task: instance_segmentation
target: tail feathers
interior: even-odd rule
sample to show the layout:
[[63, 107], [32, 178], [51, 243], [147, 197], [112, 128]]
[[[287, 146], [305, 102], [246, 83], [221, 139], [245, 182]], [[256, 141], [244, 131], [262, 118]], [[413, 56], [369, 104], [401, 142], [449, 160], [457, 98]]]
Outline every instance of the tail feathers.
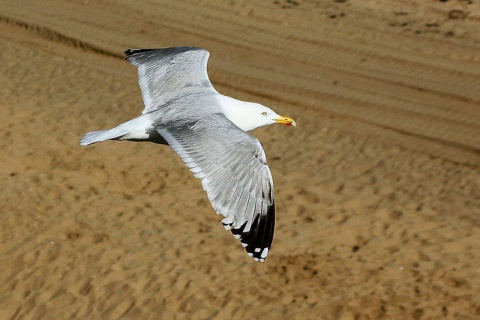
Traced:
[[147, 117], [142, 116], [126, 122], [112, 129], [89, 132], [81, 139], [80, 143], [82, 146], [86, 146], [95, 143], [107, 140], [120, 140], [143, 141], [151, 141], [161, 143], [164, 141], [152, 126], [151, 120]]
[[84, 135], [80, 142], [81, 146], [85, 146], [99, 142], [112, 139], [119, 138], [118, 134], [112, 134], [111, 130], [99, 130], [101, 131], [96, 131], [90, 132]]

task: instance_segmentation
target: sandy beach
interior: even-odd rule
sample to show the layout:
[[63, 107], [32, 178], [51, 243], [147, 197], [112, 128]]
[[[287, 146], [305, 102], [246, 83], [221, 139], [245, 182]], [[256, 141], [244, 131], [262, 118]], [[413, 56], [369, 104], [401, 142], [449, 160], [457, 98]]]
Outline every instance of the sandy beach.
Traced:
[[[153, 0], [129, 1], [90, 0], [12, 1], [0, 0], [0, 138], [0, 319], [480, 319], [480, 2], [461, 0], [437, 1], [394, 0], [387, 6], [380, 0], [354, 1], [277, 0], [273, 1]], [[251, 132], [262, 142], [274, 180], [277, 209], [274, 241], [266, 263], [254, 262], [220, 222], [199, 182], [169, 147], [152, 144], [111, 141], [81, 148], [78, 140], [88, 131], [110, 128], [139, 115], [144, 108], [135, 68], [122, 58], [124, 49], [181, 46], [197, 46], [210, 50], [209, 75], [218, 92], [243, 100], [259, 102], [295, 119], [299, 127], [269, 126]]]

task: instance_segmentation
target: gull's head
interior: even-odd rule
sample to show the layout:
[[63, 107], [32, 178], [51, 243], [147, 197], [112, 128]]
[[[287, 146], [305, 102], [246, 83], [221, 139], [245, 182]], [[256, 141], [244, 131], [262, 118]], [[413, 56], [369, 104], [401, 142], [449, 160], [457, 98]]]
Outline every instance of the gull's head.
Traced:
[[236, 109], [234, 117], [230, 119], [238, 126], [245, 131], [249, 131], [260, 127], [277, 123], [282, 124], [289, 126], [296, 126], [295, 122], [292, 118], [285, 116], [278, 115], [278, 114], [269, 108], [259, 104], [255, 103], [246, 103], [240, 108]]
[[283, 124], [288, 126], [292, 126], [296, 127], [296, 123], [295, 122], [292, 118], [285, 116], [283, 116], [279, 115], [269, 108], [262, 105], [259, 105], [259, 117], [263, 119], [266, 123], [265, 125], [275, 124], [273, 123]]

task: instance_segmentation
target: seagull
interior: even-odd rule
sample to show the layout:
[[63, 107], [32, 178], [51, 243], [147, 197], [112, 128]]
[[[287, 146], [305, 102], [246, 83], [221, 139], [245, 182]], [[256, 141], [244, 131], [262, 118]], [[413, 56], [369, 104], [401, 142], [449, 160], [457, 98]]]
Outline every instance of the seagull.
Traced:
[[267, 165], [265, 153], [259, 141], [247, 132], [260, 127], [277, 123], [289, 126], [297, 126], [292, 118], [279, 115], [269, 108], [257, 103], [241, 101], [221, 94], [215, 90], [208, 77], [207, 68], [209, 53], [206, 49], [191, 47], [173, 47], [157, 49], [129, 49], [125, 51], [125, 59], [138, 68], [139, 83], [145, 107], [140, 116], [111, 129], [90, 132], [84, 135], [79, 144], [84, 146], [108, 140], [147, 141], [170, 146], [195, 176], [200, 180], [215, 211], [223, 216], [222, 225], [240, 241], [247, 253], [257, 261], [265, 261], [273, 240], [275, 220], [275, 206], [271, 171]]

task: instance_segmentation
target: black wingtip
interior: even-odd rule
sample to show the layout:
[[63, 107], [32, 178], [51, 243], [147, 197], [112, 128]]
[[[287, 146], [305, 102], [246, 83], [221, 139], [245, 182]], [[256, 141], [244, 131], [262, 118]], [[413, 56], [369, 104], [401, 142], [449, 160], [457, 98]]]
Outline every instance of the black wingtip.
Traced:
[[242, 244], [245, 248], [248, 255], [253, 257], [257, 261], [265, 262], [272, 243], [274, 234], [275, 218], [275, 203], [273, 202], [269, 207], [268, 205], [267, 213], [264, 215], [259, 214], [253, 222], [249, 231], [245, 232], [243, 231], [247, 223], [243, 224], [239, 229], [232, 228], [231, 231], [234, 236], [239, 237]]
[[125, 56], [124, 59], [127, 60], [132, 56], [136, 54], [150, 51], [155, 50], [157, 49], [128, 49], [124, 51]]
[[180, 46], [178, 47], [159, 48], [141, 49], [128, 49], [124, 51], [125, 57], [123, 59], [128, 60], [132, 57], [138, 54], [142, 54], [146, 52], [154, 51], [161, 52], [165, 55], [182, 53], [183, 52], [195, 50], [205, 50], [197, 47], [187, 46]]

